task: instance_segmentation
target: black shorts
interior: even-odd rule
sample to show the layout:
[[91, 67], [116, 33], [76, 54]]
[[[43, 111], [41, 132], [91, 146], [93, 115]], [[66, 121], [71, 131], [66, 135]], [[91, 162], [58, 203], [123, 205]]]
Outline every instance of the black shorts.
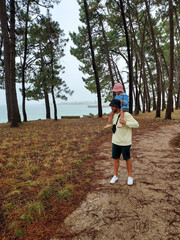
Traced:
[[127, 146], [120, 146], [112, 143], [112, 158], [115, 159], [119, 159], [122, 153], [123, 157], [123, 159], [126, 160], [130, 159], [131, 155], [130, 157], [130, 151], [131, 145]]

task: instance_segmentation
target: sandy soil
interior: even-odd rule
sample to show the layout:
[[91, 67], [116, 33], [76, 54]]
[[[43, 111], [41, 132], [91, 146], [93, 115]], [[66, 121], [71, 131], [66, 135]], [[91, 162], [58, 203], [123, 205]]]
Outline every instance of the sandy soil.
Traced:
[[113, 163], [111, 157], [111, 142], [106, 142], [98, 148], [97, 154], [103, 158], [95, 164], [96, 169], [102, 177], [95, 184], [94, 190], [88, 194], [86, 198], [76, 210], [69, 216], [65, 219], [64, 224], [66, 228], [66, 233], [69, 232], [69, 237], [62, 239], [85, 240], [111, 240], [179, 240], [180, 238], [180, 149], [173, 148], [170, 144], [170, 140], [174, 138], [180, 131], [180, 122], [172, 125], [165, 126], [149, 132], [142, 133], [140, 129], [137, 129], [133, 139], [132, 153], [134, 186], [129, 186], [126, 184], [127, 176], [125, 161], [120, 160], [119, 179], [113, 186], [108, 183], [113, 175]]

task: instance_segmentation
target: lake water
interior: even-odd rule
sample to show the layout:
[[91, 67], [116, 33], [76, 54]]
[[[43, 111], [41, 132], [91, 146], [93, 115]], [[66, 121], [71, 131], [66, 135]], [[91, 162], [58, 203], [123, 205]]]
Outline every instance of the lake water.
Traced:
[[[98, 113], [98, 108], [96, 107], [89, 107], [87, 106], [91, 106], [94, 104], [57, 104], [57, 111], [58, 119], [60, 119], [62, 115], [63, 116], [78, 116], [83, 117], [83, 115], [87, 115], [92, 114], [97, 115]], [[45, 105], [41, 103], [33, 104], [28, 103], [26, 106], [26, 110], [27, 116], [28, 121], [32, 120], [45, 119], [46, 119], [46, 114]], [[0, 123], [4, 123], [7, 122], [7, 110], [5, 105], [0, 105]], [[111, 110], [110, 107], [103, 107], [103, 113], [110, 113]], [[52, 104], [50, 105], [51, 109], [51, 117], [53, 120], [54, 116], [53, 105]], [[21, 116], [21, 120], [23, 120], [22, 109], [21, 105], [19, 108]]]

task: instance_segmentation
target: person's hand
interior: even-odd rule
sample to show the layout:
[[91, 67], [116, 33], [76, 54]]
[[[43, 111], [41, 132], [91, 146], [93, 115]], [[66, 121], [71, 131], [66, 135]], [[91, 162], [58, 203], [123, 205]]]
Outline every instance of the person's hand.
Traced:
[[106, 119], [105, 120], [109, 118], [107, 115], [104, 115], [103, 114], [102, 119]]
[[122, 119], [120, 119], [120, 123], [123, 125], [126, 125], [126, 121]]

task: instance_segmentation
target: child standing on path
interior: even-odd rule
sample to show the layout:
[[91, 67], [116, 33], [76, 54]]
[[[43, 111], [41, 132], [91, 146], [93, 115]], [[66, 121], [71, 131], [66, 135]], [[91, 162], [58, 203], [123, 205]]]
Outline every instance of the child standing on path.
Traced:
[[[116, 93], [116, 95], [114, 99], [115, 99], [119, 100], [121, 104], [120, 111], [120, 119], [117, 125], [117, 127], [121, 128], [122, 126], [123, 125], [119, 122], [122, 120], [124, 120], [124, 112], [129, 112], [129, 98], [127, 94], [123, 92], [125, 91], [124, 90], [122, 84], [118, 83], [116, 84], [115, 84], [112, 91]], [[113, 111], [112, 113], [111, 111], [108, 123], [104, 128], [107, 128], [112, 127], [112, 122], [114, 115]]]

